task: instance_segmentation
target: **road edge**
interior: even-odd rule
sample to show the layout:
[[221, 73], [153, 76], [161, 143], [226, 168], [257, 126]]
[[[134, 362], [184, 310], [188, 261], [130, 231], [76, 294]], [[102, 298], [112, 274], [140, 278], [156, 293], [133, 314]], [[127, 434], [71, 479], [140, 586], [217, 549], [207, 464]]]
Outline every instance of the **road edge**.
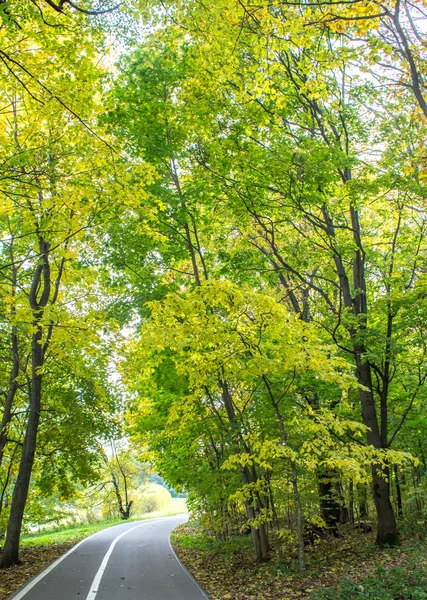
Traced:
[[[189, 570], [188, 570], [179, 557], [176, 553], [172, 545], [171, 539], [171, 535], [176, 528], [175, 528], [170, 532], [169, 537], [169, 545], [172, 552], [175, 558], [179, 564], [180, 566], [189, 577], [193, 581], [200, 591], [204, 597], [208, 600], [212, 600], [212, 599], [199, 583]], [[179, 526], [178, 524], [177, 527]]]

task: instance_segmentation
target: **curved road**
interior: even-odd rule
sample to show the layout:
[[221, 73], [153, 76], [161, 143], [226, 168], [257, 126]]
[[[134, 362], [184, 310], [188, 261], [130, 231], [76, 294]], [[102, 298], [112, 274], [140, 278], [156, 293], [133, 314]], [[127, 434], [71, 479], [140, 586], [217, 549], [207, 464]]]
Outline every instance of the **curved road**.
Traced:
[[186, 521], [187, 516], [176, 516], [122, 524], [99, 532], [82, 541], [11, 597], [10, 600], [182, 600], [209, 600], [208, 597], [178, 560], [170, 545], [169, 535], [176, 526]]

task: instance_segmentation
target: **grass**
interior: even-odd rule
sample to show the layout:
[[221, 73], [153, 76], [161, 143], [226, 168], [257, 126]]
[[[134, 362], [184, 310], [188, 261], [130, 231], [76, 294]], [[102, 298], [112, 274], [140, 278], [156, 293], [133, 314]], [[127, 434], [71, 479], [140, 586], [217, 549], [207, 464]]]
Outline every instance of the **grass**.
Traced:
[[193, 524], [192, 530], [187, 534], [180, 531], [173, 532], [171, 535], [171, 541], [177, 540], [184, 549], [206, 552], [213, 554], [220, 554], [228, 556], [237, 552], [241, 552], [252, 551], [252, 541], [250, 536], [231, 536], [227, 540], [222, 541], [216, 538], [198, 533], [194, 533], [195, 528]]
[[409, 542], [404, 549], [394, 549], [393, 553], [396, 558], [393, 564], [376, 564], [368, 575], [358, 580], [352, 580], [345, 576], [335, 588], [327, 588], [317, 592], [312, 596], [312, 600], [360, 600], [427, 600], [427, 559], [425, 545], [418, 542]]
[[[113, 520], [105, 520], [92, 523], [78, 523], [65, 527], [60, 527], [47, 531], [43, 531], [22, 536], [21, 541], [21, 547], [46, 546], [69, 542], [77, 542], [86, 537], [106, 528], [121, 524], [125, 521], [118, 519]], [[165, 509], [161, 511], [157, 511], [140, 515], [133, 515], [128, 521], [136, 521], [161, 517], [170, 516], [187, 512], [187, 510], [184, 498], [172, 498], [170, 505]]]

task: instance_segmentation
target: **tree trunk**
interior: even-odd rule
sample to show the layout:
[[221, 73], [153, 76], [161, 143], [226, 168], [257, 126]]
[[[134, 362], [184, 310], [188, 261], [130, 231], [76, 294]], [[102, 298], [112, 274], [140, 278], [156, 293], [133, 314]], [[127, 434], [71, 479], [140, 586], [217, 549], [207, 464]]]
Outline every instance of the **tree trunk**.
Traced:
[[120, 491], [120, 486], [118, 478], [115, 476], [114, 472], [111, 472], [113, 486], [115, 495], [117, 500], [120, 516], [123, 520], [127, 520], [130, 516], [130, 512], [133, 502], [128, 500], [127, 493], [127, 489], [126, 491], [125, 502], [123, 503], [122, 497]]
[[[260, 513], [261, 508], [259, 499], [252, 493], [251, 501], [245, 502], [246, 515], [250, 523], [252, 538], [257, 560], [263, 562], [268, 560], [269, 545], [268, 534], [265, 526], [262, 522], [255, 528], [252, 523], [256, 520]], [[219, 384], [222, 394], [222, 398], [227, 415], [229, 421], [245, 451], [250, 451], [242, 438], [240, 428], [236, 416], [232, 398], [226, 381], [220, 380]], [[255, 469], [253, 475], [247, 467], [240, 466], [240, 470], [243, 484], [248, 485], [255, 483], [257, 479]], [[238, 452], [241, 448], [236, 448]]]
[[362, 499], [360, 500], [359, 501], [359, 520], [363, 520], [368, 518], [368, 511], [367, 496], [366, 485], [361, 485], [363, 486], [358, 486], [361, 491], [362, 495]]
[[349, 520], [351, 524], [354, 524], [354, 485], [353, 480], [350, 480], [349, 485]]
[[[39, 242], [41, 261], [35, 269], [28, 298], [33, 314], [33, 324], [34, 332], [31, 343], [31, 381], [29, 387], [29, 408], [27, 425], [18, 474], [13, 493], [6, 537], [0, 568], [6, 568], [19, 563], [19, 546], [23, 517], [26, 504], [36, 449], [37, 435], [40, 417], [43, 369], [45, 352], [48, 346], [52, 332], [53, 324], [48, 325], [43, 344], [43, 327], [41, 323], [44, 310], [50, 299], [51, 285], [51, 274], [49, 260], [49, 244], [40, 237]], [[64, 261], [63, 259], [59, 270], [54, 293], [51, 303], [53, 304], [57, 299]]]
[[15, 327], [12, 327], [11, 339], [12, 359], [12, 366], [10, 376], [8, 393], [7, 394], [5, 404], [3, 410], [3, 414], [0, 426], [0, 467], [2, 464], [4, 451], [7, 441], [7, 428], [12, 419], [12, 409], [15, 396], [18, 386], [17, 380], [19, 373], [19, 368], [18, 345]]
[[[377, 517], [377, 534], [376, 543], [380, 545], [395, 545], [399, 544], [399, 540], [396, 521], [390, 497], [389, 472], [388, 467], [384, 468], [379, 465], [374, 464], [372, 467], [372, 476], [373, 494]], [[379, 430], [374, 400], [372, 394], [372, 381], [371, 377], [370, 366], [367, 362], [363, 361], [364, 348], [357, 347], [356, 357], [357, 359], [357, 378], [360, 384], [368, 389], [360, 389], [359, 393], [361, 400], [362, 416], [364, 424], [368, 427], [367, 437], [368, 443], [376, 448], [384, 448], [382, 437]]]
[[[260, 513], [260, 507], [258, 502], [254, 497], [251, 502], [249, 501], [245, 502], [246, 515], [250, 524], [251, 534], [257, 561], [262, 562], [266, 562], [268, 559], [269, 545], [268, 534], [265, 526], [262, 522], [255, 527], [252, 523], [256, 520]], [[242, 481], [244, 485], [249, 485], [254, 482], [254, 478], [251, 475], [247, 467], [241, 467]]]
[[340, 482], [335, 482], [334, 487], [339, 507], [339, 524], [345, 524], [349, 522], [349, 510], [346, 505], [343, 493], [343, 489]]
[[[256, 558], [259, 562], [265, 562], [268, 558], [268, 547], [266, 550], [265, 543], [265, 531], [260, 532], [263, 527], [255, 527], [252, 525], [250, 525], [251, 536], [255, 552]], [[247, 519], [250, 521], [254, 519], [256, 515], [253, 507], [247, 502], [245, 505]]]
[[124, 510], [122, 507], [120, 510], [121, 514], [121, 518], [124, 520], [128, 520], [130, 516], [130, 513], [133, 503], [132, 499], [131, 501], [127, 502]]
[[[294, 499], [296, 511], [298, 550], [299, 569], [302, 573], [305, 569], [304, 528], [303, 514], [301, 500], [299, 492], [297, 467], [295, 461], [291, 459], [290, 461], [291, 465], [292, 483]], [[284, 446], [288, 445], [286, 428], [280, 411], [278, 403], [275, 399], [267, 378], [264, 375], [263, 379], [277, 418], [281, 436], [281, 440]]]
[[270, 482], [268, 483], [269, 497], [272, 517], [273, 519], [273, 525], [277, 532], [280, 528], [280, 523], [275, 504], [273, 493]]
[[[351, 325], [348, 330], [353, 342], [353, 347], [356, 363], [356, 377], [359, 384], [359, 394], [363, 424], [367, 426], [367, 443], [377, 449], [387, 449], [387, 393], [382, 394], [380, 400], [380, 429], [373, 393], [371, 365], [366, 359], [366, 349], [363, 342], [363, 338], [366, 331], [368, 310], [366, 289], [365, 258], [361, 236], [361, 230], [358, 210], [354, 206], [350, 206], [353, 237], [356, 248], [354, 256], [352, 278], [354, 291], [353, 295], [344, 263], [341, 255], [335, 254], [334, 259], [345, 306], [357, 317], [358, 321], [357, 327]], [[390, 498], [389, 484], [382, 476], [387, 474], [387, 468], [383, 473], [378, 465], [372, 465], [372, 479], [378, 527], [377, 536], [377, 544], [398, 544], [397, 526]], [[325, 207], [324, 213], [325, 221], [328, 228], [328, 232], [333, 240], [335, 234], [334, 225]], [[344, 175], [347, 182], [351, 177], [350, 171]]]
[[296, 465], [294, 461], [291, 461], [292, 475], [292, 484], [295, 502], [296, 511], [297, 527], [298, 549], [298, 556], [299, 568], [300, 572], [305, 571], [305, 554], [304, 545], [303, 522], [303, 515], [300, 495], [299, 493], [297, 471]]
[[334, 534], [338, 532], [337, 525], [340, 520], [340, 508], [334, 488], [333, 479], [335, 474], [330, 471], [322, 471], [319, 475], [318, 489], [319, 493], [320, 509], [321, 515], [326, 525]]
[[19, 563], [19, 546], [23, 517], [27, 499], [35, 453], [38, 428], [40, 416], [42, 375], [41, 368], [43, 364], [42, 328], [39, 324], [32, 338], [32, 372], [28, 420], [18, 475], [14, 488], [3, 554], [0, 564], [0, 568], [10, 567]]
[[[0, 516], [4, 508], [7, 508], [9, 501], [9, 494], [7, 493], [9, 484], [12, 478], [12, 474], [14, 465], [15, 456], [18, 451], [18, 445], [16, 445], [10, 458], [5, 477], [3, 479], [2, 484], [2, 488], [0, 494]], [[1, 533], [0, 531], [0, 541], [4, 535], [5, 530]]]
[[403, 519], [403, 509], [402, 498], [400, 481], [398, 468], [395, 464], [394, 467], [394, 471], [396, 486], [397, 505], [398, 509], [398, 517], [399, 519]]
[[386, 545], [391, 546], [399, 544], [399, 540], [396, 521], [390, 498], [389, 471], [388, 467], [384, 468], [379, 465], [374, 465], [372, 469], [373, 489], [373, 493], [377, 516], [377, 522], [378, 526], [377, 531], [376, 543], [382, 546]]

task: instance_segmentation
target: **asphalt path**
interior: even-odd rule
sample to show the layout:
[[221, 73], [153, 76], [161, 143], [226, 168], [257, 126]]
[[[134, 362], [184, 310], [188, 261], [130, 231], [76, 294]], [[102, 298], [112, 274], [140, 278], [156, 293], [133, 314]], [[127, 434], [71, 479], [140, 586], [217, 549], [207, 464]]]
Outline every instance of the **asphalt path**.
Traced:
[[82, 541], [11, 597], [10, 600], [182, 600], [209, 600], [208, 597], [182, 565], [174, 553], [169, 540], [170, 534], [175, 527], [188, 519], [185, 515], [175, 516], [121, 524], [99, 532]]

